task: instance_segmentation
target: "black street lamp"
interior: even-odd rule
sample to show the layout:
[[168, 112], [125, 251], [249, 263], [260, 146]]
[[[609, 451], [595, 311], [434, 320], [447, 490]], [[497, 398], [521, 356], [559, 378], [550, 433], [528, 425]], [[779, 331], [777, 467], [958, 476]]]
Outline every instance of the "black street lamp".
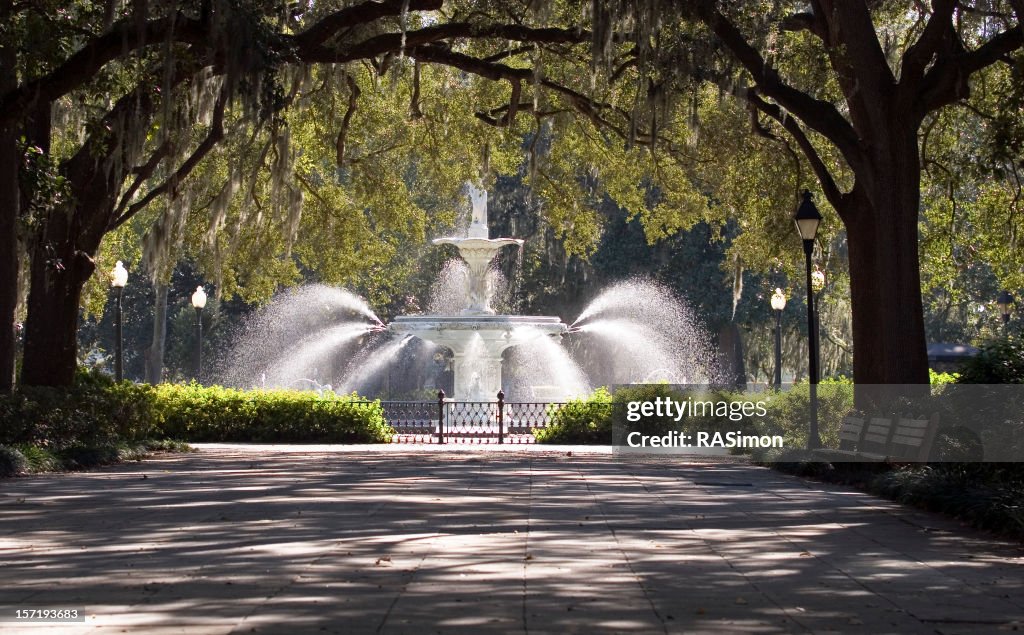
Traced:
[[775, 313], [775, 349], [774, 388], [777, 392], [781, 389], [782, 381], [782, 365], [781, 342], [781, 316], [786, 304], [786, 297], [781, 288], [776, 288], [774, 293], [771, 298], [771, 306]]
[[802, 196], [803, 199], [793, 216], [796, 227], [803, 244], [806, 267], [806, 284], [808, 315], [809, 347], [810, 424], [808, 442], [808, 449], [820, 448], [821, 442], [818, 427], [817, 401], [818, 363], [815, 348], [817, 339], [812, 276], [812, 256], [817, 229], [823, 217], [813, 203], [811, 193], [805, 189]]
[[197, 337], [196, 366], [196, 379], [200, 380], [202, 369], [202, 311], [206, 304], [207, 300], [207, 296], [201, 284], [193, 294], [191, 298], [192, 304], [196, 311]]
[[115, 379], [119, 382], [123, 380], [123, 333], [122, 310], [122, 301], [123, 291], [128, 279], [128, 272], [124, 267], [122, 261], [117, 261], [115, 266], [111, 273], [111, 285], [115, 294], [116, 319], [115, 326]]
[[1002, 319], [1003, 326], [1005, 330], [1008, 324], [1014, 299], [1011, 293], [1004, 289], [999, 295], [997, 299], [997, 303]]

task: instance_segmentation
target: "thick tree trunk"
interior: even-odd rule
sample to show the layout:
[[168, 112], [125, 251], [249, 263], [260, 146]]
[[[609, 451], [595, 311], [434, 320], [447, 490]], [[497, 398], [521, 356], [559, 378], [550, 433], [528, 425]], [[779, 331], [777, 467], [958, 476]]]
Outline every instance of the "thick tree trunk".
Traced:
[[[94, 259], [107, 230], [128, 163], [120, 117], [131, 115], [142, 102], [129, 95], [121, 99], [105, 120], [113, 131], [89, 138], [76, 154], [60, 166], [70, 191], [68, 207], [49, 210], [41, 235], [34, 236], [31, 245], [30, 284], [21, 381], [26, 385], [67, 386], [72, 384], [77, 366], [77, 337], [80, 301], [84, 285], [96, 269]], [[49, 104], [42, 104], [34, 118], [37, 137], [48, 136], [50, 123]]]
[[169, 289], [167, 284], [157, 283], [155, 287], [155, 300], [153, 334], [153, 339], [147, 356], [146, 377], [147, 382], [154, 384], [160, 383], [163, 377], [162, 373], [166, 341], [167, 303]]
[[21, 379], [23, 385], [68, 386], [73, 382], [77, 366], [77, 340], [79, 309], [83, 286], [96, 268], [93, 259], [97, 245], [85, 250], [77, 246], [68, 219], [71, 214], [66, 215], [57, 210], [49, 218], [46, 234], [34, 249], [30, 267], [30, 286], [25, 335], [25, 350]]
[[[19, 159], [17, 127], [10, 125], [0, 127], [0, 394], [10, 393], [13, 389], [16, 348], [15, 326], [18, 295], [19, 261], [18, 255], [17, 222], [20, 207], [18, 181]], [[0, 95], [16, 85], [16, 52], [14, 48], [0, 44]], [[4, 2], [0, 6], [6, 6], [10, 3]]]
[[18, 146], [15, 134], [11, 130], [0, 129], [0, 394], [10, 393], [13, 389], [16, 348], [15, 324], [18, 295], [19, 261], [18, 257], [17, 224], [19, 205], [18, 176]]
[[743, 342], [739, 329], [733, 321], [721, 327], [718, 334], [719, 364], [722, 375], [721, 380], [731, 386], [744, 389], [746, 385], [746, 377]]
[[918, 230], [920, 191], [920, 172], [915, 126], [904, 126], [900, 135], [892, 134], [885, 145], [876, 144], [875, 148], [884, 148], [887, 154], [873, 161], [871, 174], [858, 174], [858, 181], [845, 214], [848, 236], [854, 348], [854, 379], [857, 384], [928, 384], [929, 378], [921, 293]]

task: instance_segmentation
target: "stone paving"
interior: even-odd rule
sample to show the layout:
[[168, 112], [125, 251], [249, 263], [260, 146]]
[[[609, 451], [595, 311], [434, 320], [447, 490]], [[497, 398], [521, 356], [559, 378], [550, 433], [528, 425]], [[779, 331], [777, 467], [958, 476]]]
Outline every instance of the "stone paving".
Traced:
[[882, 633], [988, 633], [1024, 629], [1024, 556], [1021, 546], [995, 540], [950, 521], [846, 489], [820, 485], [722, 458], [626, 461], [614, 455], [574, 449], [469, 450], [400, 448], [203, 446], [195, 455], [170, 455], [87, 473], [34, 476], [0, 481], [0, 609], [8, 619], [16, 608], [81, 607], [87, 615], [84, 624], [30, 625], [0, 621], [0, 632], [139, 633], [732, 633], [845, 632]]

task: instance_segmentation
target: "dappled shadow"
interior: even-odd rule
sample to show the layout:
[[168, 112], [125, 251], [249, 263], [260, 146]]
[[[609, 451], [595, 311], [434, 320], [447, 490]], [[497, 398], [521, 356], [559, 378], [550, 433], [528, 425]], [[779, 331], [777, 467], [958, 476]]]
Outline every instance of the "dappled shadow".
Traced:
[[530, 453], [296, 452], [215, 449], [88, 473], [14, 479], [0, 483], [0, 564], [9, 583], [0, 592], [0, 606], [81, 606], [97, 628], [194, 628], [195, 632], [478, 632], [709, 631], [792, 632], [831, 630], [922, 632], [990, 628], [1024, 619], [1024, 580], [1020, 549], [961, 529], [953, 523], [849, 490], [808, 483], [760, 468], [730, 463], [681, 463], [670, 458], [627, 462], [611, 456]]

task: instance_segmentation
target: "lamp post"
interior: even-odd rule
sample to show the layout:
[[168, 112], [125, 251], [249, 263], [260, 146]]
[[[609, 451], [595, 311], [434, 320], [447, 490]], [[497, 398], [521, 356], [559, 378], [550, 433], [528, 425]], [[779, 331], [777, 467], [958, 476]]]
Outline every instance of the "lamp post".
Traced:
[[781, 336], [781, 316], [786, 304], [786, 298], [781, 288], [776, 288], [770, 300], [771, 306], [775, 313], [775, 349], [774, 388], [777, 392], [781, 389], [782, 381]]
[[997, 305], [1001, 314], [1004, 331], [1005, 331], [1009, 322], [1012, 304], [1014, 299], [1011, 293], [1007, 290], [1003, 290], [999, 295], [997, 299]]
[[111, 287], [113, 288], [115, 296], [116, 319], [115, 326], [115, 379], [119, 382], [123, 380], [123, 334], [122, 311], [122, 301], [123, 291], [128, 279], [128, 272], [124, 267], [122, 261], [117, 261], [115, 266], [111, 273]]
[[822, 217], [812, 200], [811, 192], [804, 190], [802, 200], [793, 216], [797, 230], [802, 242], [805, 255], [807, 304], [808, 309], [810, 418], [808, 448], [813, 449], [821, 446], [818, 424], [817, 401], [818, 361], [815, 354], [816, 338], [815, 328], [816, 322], [813, 295], [812, 266], [812, 255], [816, 233]]
[[824, 288], [826, 280], [824, 272], [823, 272], [815, 266], [811, 274], [812, 301], [814, 306], [814, 315], [815, 321], [812, 333], [813, 337], [813, 347], [815, 359], [815, 367], [817, 371], [816, 381], [820, 381], [821, 377], [820, 342], [820, 311], [817, 303], [819, 295]]
[[192, 304], [196, 311], [197, 339], [196, 362], [196, 379], [199, 380], [202, 370], [202, 311], [206, 304], [207, 300], [207, 296], [201, 284], [196, 290], [191, 297]]

